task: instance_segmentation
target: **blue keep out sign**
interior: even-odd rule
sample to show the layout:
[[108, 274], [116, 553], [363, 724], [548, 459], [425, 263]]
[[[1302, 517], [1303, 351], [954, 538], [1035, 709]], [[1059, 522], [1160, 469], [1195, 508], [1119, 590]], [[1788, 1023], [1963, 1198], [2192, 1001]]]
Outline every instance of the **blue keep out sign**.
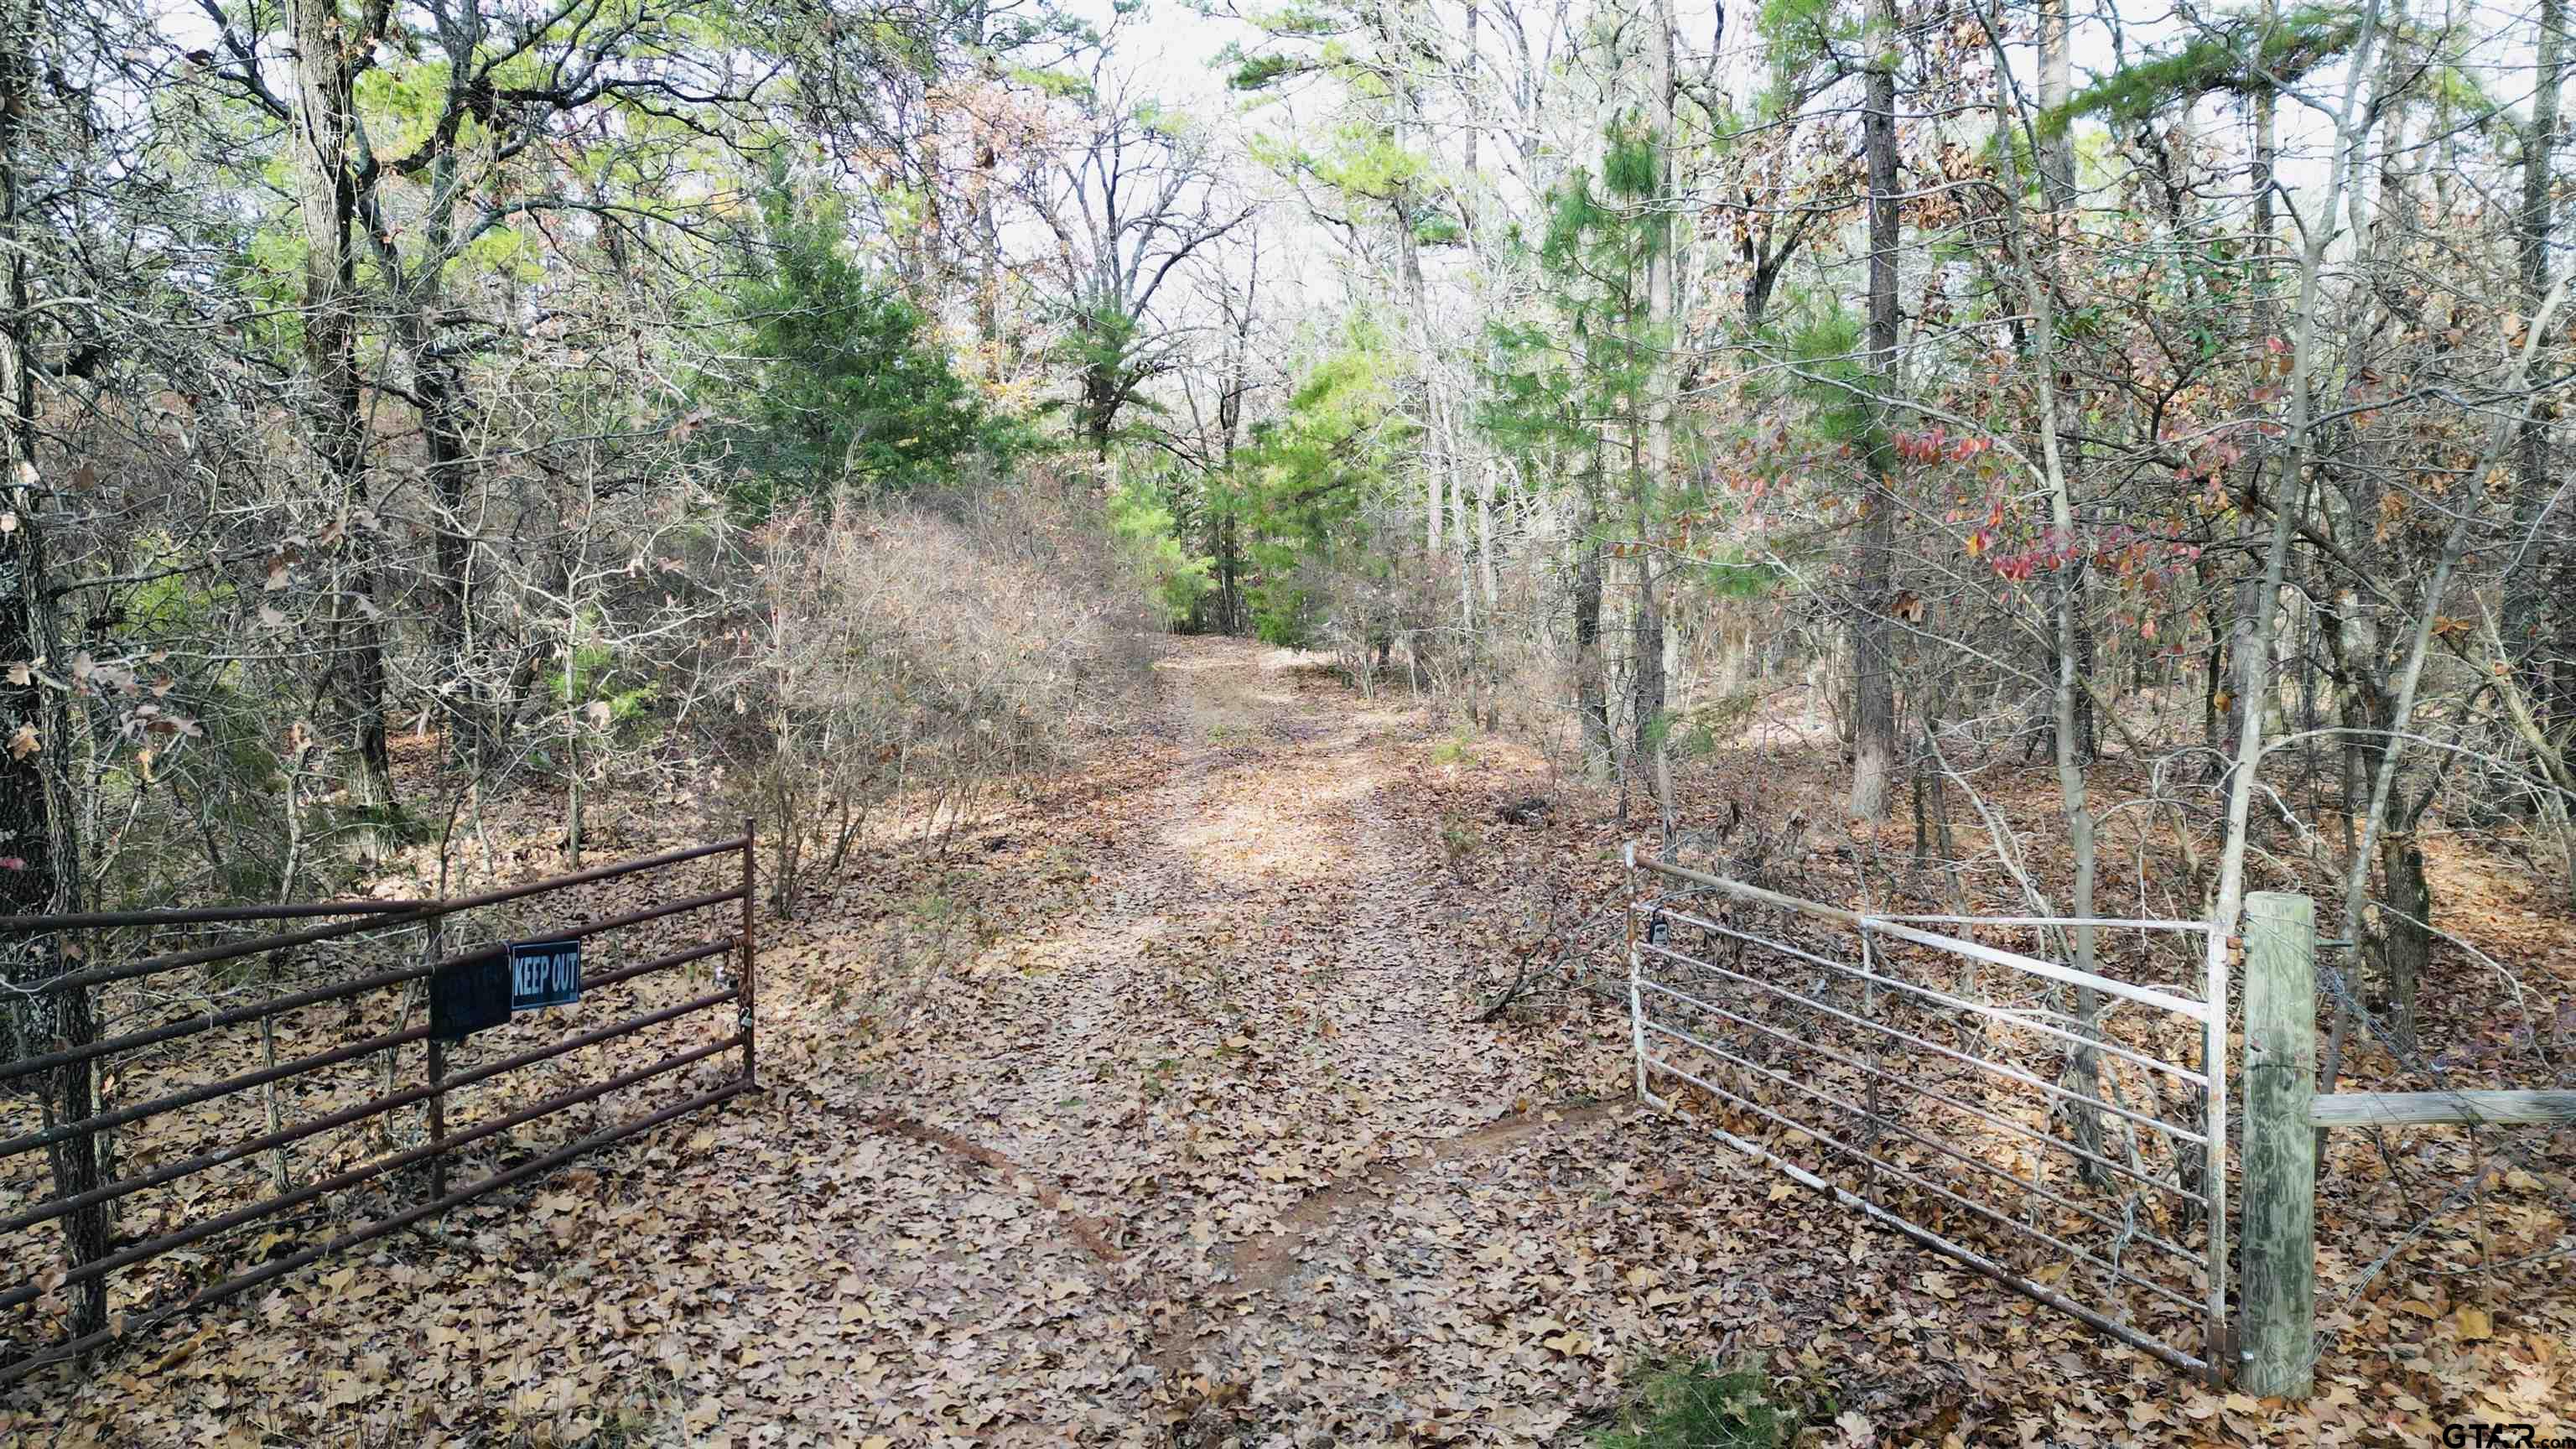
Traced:
[[578, 1003], [580, 996], [581, 942], [577, 939], [551, 942], [514, 943], [509, 947], [510, 1009], [514, 1012]]

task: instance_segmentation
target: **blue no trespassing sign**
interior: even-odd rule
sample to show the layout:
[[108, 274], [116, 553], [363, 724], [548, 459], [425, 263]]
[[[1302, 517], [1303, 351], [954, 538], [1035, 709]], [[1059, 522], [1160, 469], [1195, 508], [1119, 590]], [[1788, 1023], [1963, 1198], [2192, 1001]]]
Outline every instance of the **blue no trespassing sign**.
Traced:
[[511, 1010], [516, 1012], [577, 1003], [580, 998], [581, 941], [577, 939], [551, 942], [514, 943], [510, 946]]

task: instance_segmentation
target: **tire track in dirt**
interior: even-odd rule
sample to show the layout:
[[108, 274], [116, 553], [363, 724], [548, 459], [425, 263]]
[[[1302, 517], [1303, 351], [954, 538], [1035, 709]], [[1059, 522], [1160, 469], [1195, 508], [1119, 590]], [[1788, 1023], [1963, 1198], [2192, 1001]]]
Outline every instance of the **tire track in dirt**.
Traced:
[[1545, 1109], [1431, 1143], [1421, 1155], [1375, 1164], [1354, 1180], [1337, 1183], [1310, 1194], [1282, 1217], [1278, 1231], [1247, 1243], [1235, 1260], [1234, 1292], [1245, 1297], [1275, 1294], [1295, 1270], [1301, 1251], [1327, 1227], [1337, 1212], [1368, 1197], [1382, 1196], [1435, 1169], [1497, 1154], [1526, 1139], [1550, 1130], [1571, 1130], [1630, 1113], [1635, 1104], [1622, 1102], [1592, 1104], [1563, 1110]]
[[833, 1106], [826, 1109], [879, 1133], [904, 1137], [936, 1147], [984, 1167], [1016, 1183], [1042, 1206], [1059, 1214], [1072, 1237], [1099, 1263], [1112, 1267], [1124, 1261], [1124, 1256], [1107, 1235], [1108, 1221], [1081, 1213], [1067, 1205], [1060, 1190], [1044, 1181], [1041, 1175], [995, 1150], [947, 1130], [891, 1111], [867, 1114], [850, 1107]]

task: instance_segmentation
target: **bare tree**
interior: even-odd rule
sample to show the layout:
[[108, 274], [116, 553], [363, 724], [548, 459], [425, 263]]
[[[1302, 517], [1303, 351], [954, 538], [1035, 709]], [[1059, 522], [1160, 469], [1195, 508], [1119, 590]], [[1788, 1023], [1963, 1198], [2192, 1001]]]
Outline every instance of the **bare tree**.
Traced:
[[1255, 214], [1254, 204], [1236, 199], [1220, 177], [1213, 141], [1194, 119], [1163, 109], [1128, 72], [1104, 59], [1093, 71], [1089, 88], [1074, 104], [1073, 126], [1053, 161], [1030, 178], [1024, 200], [1050, 231], [1055, 246], [1042, 260], [1062, 296], [1062, 322], [1073, 376], [1075, 429], [1105, 459], [1121, 418], [1151, 383], [1183, 365], [1187, 325], [1163, 307], [1167, 285], [1181, 265], [1245, 226]]

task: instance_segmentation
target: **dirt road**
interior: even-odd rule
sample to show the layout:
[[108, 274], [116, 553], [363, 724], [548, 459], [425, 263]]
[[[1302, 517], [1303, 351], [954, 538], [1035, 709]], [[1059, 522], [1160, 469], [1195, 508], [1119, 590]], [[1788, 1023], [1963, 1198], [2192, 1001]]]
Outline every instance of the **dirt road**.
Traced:
[[[1416, 1358], [1444, 1340], [1443, 1274], [1469, 1267], [1474, 1247], [1460, 1220], [1427, 1206], [1467, 1169], [1563, 1133], [1606, 1130], [1607, 1109], [1546, 1110], [1540, 1068], [1473, 1023], [1476, 988], [1424, 876], [1437, 844], [1408, 836], [1387, 810], [1397, 765], [1422, 749], [1395, 743], [1400, 718], [1302, 682], [1295, 655], [1215, 640], [1185, 645], [1163, 664], [1171, 702], [1166, 759], [1131, 796], [1100, 801], [1115, 840], [1078, 909], [1033, 938], [995, 942], [966, 973], [967, 986], [868, 1089], [834, 1094], [853, 1112], [913, 1127], [907, 1142], [1010, 1163], [1017, 1201], [1056, 1216], [1059, 1242], [1094, 1241], [1084, 1275], [1029, 1284], [1017, 1237], [979, 1244], [969, 1223], [944, 1246], [931, 1277], [980, 1284], [1002, 1302], [1039, 1301], [1014, 1329], [986, 1317], [990, 1399], [1034, 1395], [1031, 1438], [1051, 1439], [1079, 1396], [1091, 1425], [1116, 1438], [1245, 1425], [1346, 1442], [1444, 1418], [1440, 1374]], [[1561, 1411], [1482, 1403], [1481, 1427], [1508, 1439], [1545, 1431]], [[1081, 1353], [1051, 1349], [1050, 1315], [1083, 1339]], [[977, 1408], [919, 1404], [922, 1428]]]

